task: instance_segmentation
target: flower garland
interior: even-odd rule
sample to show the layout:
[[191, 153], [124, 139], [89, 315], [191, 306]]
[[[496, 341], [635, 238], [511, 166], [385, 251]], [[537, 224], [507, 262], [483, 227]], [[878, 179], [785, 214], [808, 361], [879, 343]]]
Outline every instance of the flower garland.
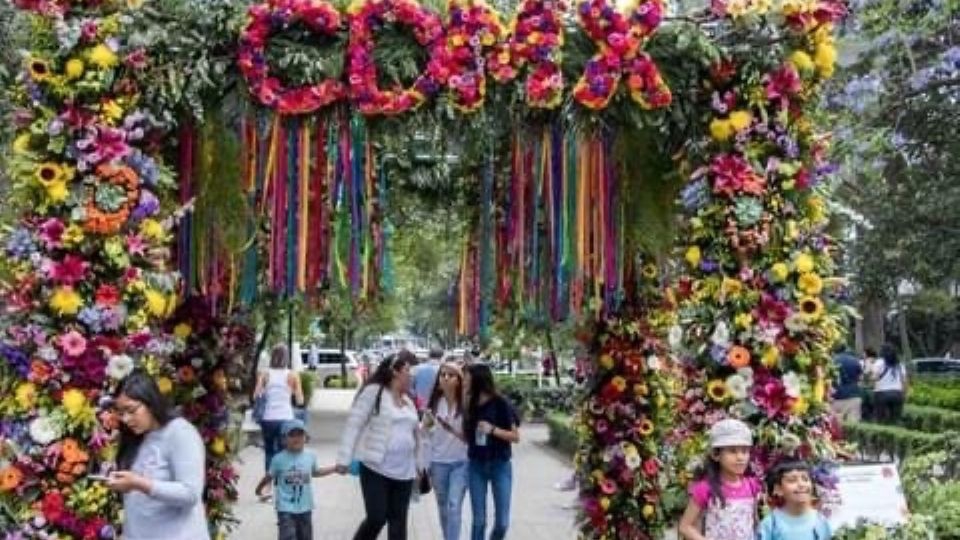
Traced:
[[[774, 461], [787, 454], [823, 462], [835, 457], [837, 435], [826, 396], [833, 346], [844, 334], [838, 299], [842, 285], [832, 258], [837, 246], [825, 230], [828, 221], [823, 195], [817, 191], [820, 180], [833, 169], [824, 161], [825, 139], [815, 133], [805, 115], [821, 82], [832, 73], [835, 56], [823, 51], [832, 47], [831, 23], [818, 26], [788, 26], [784, 39], [786, 60], [764, 73], [746, 58], [730, 57], [714, 67], [709, 85], [714, 116], [709, 125], [708, 154], [692, 173], [680, 201], [688, 217], [683, 253], [687, 268], [677, 287], [683, 325], [672, 330], [672, 345], [685, 351], [695, 369], [688, 378], [690, 386], [679, 406], [685, 420], [679, 438], [697, 438], [707, 425], [727, 415], [742, 418], [754, 425], [761, 445], [754, 454], [754, 467], [761, 473]], [[810, 58], [811, 49], [820, 62]]]
[[644, 42], [658, 27], [662, 19], [663, 7], [661, 0], [647, 0], [632, 10], [628, 19], [604, 0], [584, 0], [579, 5], [577, 11], [579, 23], [589, 37], [597, 44], [598, 52], [587, 62], [585, 72], [574, 86], [573, 95], [578, 102], [590, 109], [597, 110], [605, 108], [615, 93], [623, 73], [627, 75], [627, 85], [631, 98], [646, 109], [664, 107], [670, 104], [672, 96], [657, 67], [650, 57], [640, 49]]
[[[125, 39], [124, 19], [119, 14], [68, 11], [65, 4], [52, 18], [33, 17], [34, 45], [25, 62], [15, 119], [16, 134], [9, 166], [14, 204], [25, 212], [1, 239], [9, 273], [0, 291], [5, 307], [0, 338], [0, 504], [14, 523], [5, 530], [9, 538], [117, 538], [120, 513], [119, 497], [86, 475], [109, 472], [114, 466], [119, 421], [106, 400], [121, 379], [139, 364], [157, 377], [163, 391], [185, 406], [185, 417], [198, 422], [212, 460], [208, 465], [206, 504], [213, 534], [222, 538], [229, 521], [230, 493], [235, 482], [224, 441], [226, 410], [221, 377], [190, 345], [190, 334], [163, 331], [163, 322], [177, 309], [179, 278], [167, 267], [173, 217], [166, 199], [175, 184], [173, 173], [151, 152], [163, 132], [151, 114], [137, 107], [145, 80], [143, 68], [151, 61], [146, 52]], [[193, 373], [170, 362], [188, 353]], [[223, 339], [216, 350], [231, 354]]]
[[562, 15], [565, 10], [565, 3], [560, 0], [524, 0], [518, 7], [515, 19], [510, 24], [509, 40], [499, 44], [488, 54], [486, 63], [488, 71], [496, 81], [504, 83], [515, 79], [526, 64], [533, 64], [532, 70], [524, 85], [526, 102], [530, 107], [552, 109], [561, 104], [564, 83], [561, 68], [563, 37], [563, 24]]
[[275, 109], [281, 114], [306, 114], [317, 110], [346, 96], [346, 86], [336, 79], [327, 79], [315, 84], [293, 88], [285, 88], [277, 78], [270, 75], [266, 57], [266, 44], [272, 35], [300, 21], [313, 31], [323, 35], [333, 35], [342, 29], [341, 15], [332, 4], [323, 0], [271, 0], [266, 4], [259, 4], [249, 7], [249, 21], [240, 38], [238, 65], [248, 84], [250, 92], [264, 105]]
[[486, 72], [482, 49], [492, 47], [501, 41], [506, 31], [497, 13], [484, 0], [451, 0], [448, 7], [449, 17], [446, 28], [445, 44], [442, 58], [438, 59], [445, 67], [441, 72], [440, 81], [451, 89], [453, 106], [465, 113], [477, 111], [483, 104], [486, 91]]
[[667, 481], [667, 472], [660, 447], [662, 438], [672, 428], [671, 413], [667, 404], [672, 401], [672, 361], [665, 343], [661, 339], [664, 323], [672, 320], [662, 304], [656, 304], [660, 296], [657, 283], [658, 271], [654, 264], [647, 263], [639, 277], [642, 290], [636, 307], [626, 310], [618, 317], [606, 319], [588, 333], [596, 342], [592, 344], [597, 356], [587, 396], [580, 407], [576, 423], [581, 442], [576, 456], [580, 493], [580, 534], [582, 538], [609, 540], [625, 538], [637, 540], [659, 538], [667, 522], [662, 510], [661, 487]]
[[443, 40], [443, 29], [439, 15], [424, 8], [414, 0], [357, 0], [348, 7], [348, 16], [350, 35], [347, 54], [350, 93], [359, 110], [365, 115], [395, 115], [416, 109], [430, 96], [438, 92], [440, 87], [436, 74], [437, 69], [436, 62], [431, 62], [426, 71], [419, 76], [409, 88], [384, 90], [379, 88], [377, 80], [377, 68], [373, 58], [375, 31], [385, 23], [394, 22], [411, 26], [417, 42], [428, 48], [431, 58], [442, 58]]

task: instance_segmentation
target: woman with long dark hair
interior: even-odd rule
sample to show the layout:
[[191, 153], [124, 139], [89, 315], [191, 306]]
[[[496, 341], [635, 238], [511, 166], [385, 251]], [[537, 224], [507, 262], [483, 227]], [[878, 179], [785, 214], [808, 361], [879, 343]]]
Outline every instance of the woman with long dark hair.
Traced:
[[509, 525], [512, 487], [511, 445], [519, 442], [519, 418], [510, 402], [498, 393], [490, 367], [484, 364], [472, 364], [467, 367], [465, 379], [466, 395], [465, 435], [467, 439], [469, 464], [468, 481], [472, 514], [471, 540], [483, 540], [486, 532], [486, 505], [488, 488], [492, 491], [494, 503], [494, 525], [490, 535], [490, 540], [499, 540], [505, 537]]
[[886, 343], [881, 349], [880, 358], [875, 362], [872, 371], [875, 379], [873, 399], [874, 417], [879, 423], [894, 423], [901, 418], [908, 387], [907, 372], [904, 366], [900, 361], [893, 347]]
[[427, 434], [430, 477], [436, 497], [444, 540], [456, 540], [460, 538], [463, 502], [467, 488], [468, 476], [467, 446], [463, 430], [463, 371], [455, 362], [444, 362], [439, 368], [433, 391], [428, 400], [423, 420], [423, 426]]
[[384, 360], [356, 396], [344, 430], [337, 458], [337, 471], [344, 475], [354, 460], [359, 461], [359, 474], [366, 515], [354, 536], [354, 540], [376, 540], [383, 527], [387, 524], [389, 540], [405, 540], [407, 536], [407, 517], [414, 481], [423, 468], [419, 463], [419, 420], [415, 404], [409, 396], [411, 366], [416, 363], [416, 356], [404, 350]]
[[266, 402], [260, 423], [264, 446], [265, 460], [265, 470], [269, 471], [272, 458], [283, 449], [283, 438], [281, 432], [284, 423], [294, 419], [295, 413], [292, 401], [294, 398], [298, 406], [304, 406], [304, 396], [299, 376], [290, 369], [289, 355], [287, 347], [283, 345], [277, 345], [272, 349], [268, 370], [259, 373], [254, 393], [255, 397], [264, 397]]
[[123, 494], [124, 519], [123, 524], [123, 539], [128, 540], [208, 540], [209, 534], [202, 498], [205, 475], [205, 450], [201, 437], [194, 426], [182, 418], [175, 417], [153, 378], [143, 370], [135, 370], [122, 381], [115, 397], [114, 408], [121, 422], [121, 432], [117, 460], [117, 470], [109, 476], [106, 486]]

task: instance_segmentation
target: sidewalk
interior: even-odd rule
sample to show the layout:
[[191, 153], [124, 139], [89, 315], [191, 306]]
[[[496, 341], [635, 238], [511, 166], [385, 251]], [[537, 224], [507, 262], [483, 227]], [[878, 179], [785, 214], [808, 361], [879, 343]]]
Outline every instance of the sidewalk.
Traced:
[[[507, 538], [519, 540], [564, 540], [576, 538], [574, 510], [566, 508], [576, 495], [571, 492], [558, 492], [552, 487], [555, 483], [571, 474], [572, 466], [546, 447], [547, 430], [544, 425], [521, 425], [522, 442], [514, 447], [513, 470], [514, 475], [511, 526]], [[354, 477], [335, 475], [314, 480], [315, 509], [314, 514], [314, 536], [316, 540], [350, 540], [364, 515], [359, 485]], [[230, 538], [236, 540], [265, 540], [276, 537], [275, 514], [272, 505], [258, 502], [253, 491], [263, 472], [263, 454], [260, 448], [247, 447], [240, 454], [237, 465], [240, 476], [238, 485], [240, 493], [235, 511], [240, 523]], [[308, 446], [317, 452], [322, 464], [333, 464], [342, 427], [353, 396], [353, 391], [323, 390], [316, 393], [311, 405]], [[412, 540], [441, 540], [435, 500], [432, 493], [411, 505], [408, 538]], [[463, 539], [467, 538], [470, 524], [469, 496], [464, 502], [464, 520]], [[492, 513], [492, 500], [488, 504], [488, 511]], [[380, 538], [387, 538], [385, 529]], [[492, 523], [492, 514], [487, 524]]]

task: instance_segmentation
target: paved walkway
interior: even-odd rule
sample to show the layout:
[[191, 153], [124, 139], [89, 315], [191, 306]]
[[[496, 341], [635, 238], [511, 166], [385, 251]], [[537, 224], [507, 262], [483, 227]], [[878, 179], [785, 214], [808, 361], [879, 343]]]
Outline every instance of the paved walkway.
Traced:
[[[521, 427], [522, 441], [515, 448], [513, 461], [514, 473], [512, 520], [508, 538], [519, 540], [563, 540], [576, 538], [573, 510], [569, 507], [575, 496], [573, 492], [558, 492], [552, 487], [556, 482], [571, 474], [573, 466], [546, 446], [547, 430], [545, 426], [532, 424]], [[336, 475], [314, 480], [315, 509], [313, 517], [315, 540], [350, 540], [363, 517], [360, 489], [355, 477]], [[253, 492], [262, 472], [263, 450], [250, 446], [240, 453], [239, 500], [235, 508], [240, 524], [230, 538], [236, 540], [265, 540], [276, 537], [275, 515], [272, 505], [257, 502]], [[332, 464], [342, 427], [353, 395], [353, 391], [323, 390], [316, 393], [311, 406], [310, 439], [308, 446], [317, 452], [322, 464]], [[431, 494], [410, 507], [409, 540], [441, 540], [435, 500]], [[469, 496], [464, 503], [464, 540], [470, 524]], [[492, 499], [487, 505], [492, 514]], [[380, 538], [387, 538], [385, 529]]]

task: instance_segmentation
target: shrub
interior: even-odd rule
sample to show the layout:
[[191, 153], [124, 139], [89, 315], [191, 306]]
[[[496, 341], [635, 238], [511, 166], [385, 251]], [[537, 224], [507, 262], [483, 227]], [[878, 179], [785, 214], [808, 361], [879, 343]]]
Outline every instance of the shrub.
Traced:
[[299, 372], [300, 381], [304, 397], [304, 405], [307, 406], [310, 402], [317, 385], [317, 379], [315, 374], [305, 371]]
[[562, 414], [555, 413], [547, 415], [546, 420], [549, 432], [548, 444], [572, 459], [577, 449], [579, 443], [576, 432], [572, 425], [572, 417]]
[[960, 380], [947, 378], [919, 378], [912, 381], [909, 386], [908, 399], [909, 404], [949, 409], [955, 411], [960, 411]]
[[356, 388], [357, 386], [357, 381], [352, 378], [348, 377], [345, 384], [341, 379], [340, 376], [333, 376], [327, 378], [324, 383], [324, 387], [327, 388], [337, 389]]
[[879, 457], [885, 454], [892, 457], [902, 458], [924, 452], [934, 451], [945, 448], [951, 439], [960, 436], [960, 433], [950, 432], [929, 433], [907, 429], [900, 426], [883, 425], [865, 422], [844, 424], [844, 435], [847, 440], [856, 443], [860, 451], [869, 456]]
[[941, 433], [945, 431], [960, 431], [960, 412], [944, 408], [915, 405], [905, 405], [903, 415], [900, 425], [907, 428], [922, 431], [934, 433]]

